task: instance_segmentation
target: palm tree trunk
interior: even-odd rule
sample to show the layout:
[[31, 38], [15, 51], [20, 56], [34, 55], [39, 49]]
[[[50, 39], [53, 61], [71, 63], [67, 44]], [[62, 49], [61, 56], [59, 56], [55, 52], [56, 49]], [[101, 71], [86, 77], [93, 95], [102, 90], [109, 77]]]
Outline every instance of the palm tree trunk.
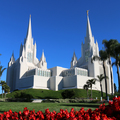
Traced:
[[111, 86], [112, 96], [113, 94], [113, 82], [112, 69], [111, 60], [109, 56], [109, 58], [110, 69], [111, 79]]
[[103, 97], [102, 94], [102, 85], [100, 83], [101, 93], [102, 98]]
[[102, 85], [101, 85], [102, 97], [103, 97]]
[[120, 80], [119, 67], [119, 61], [117, 61], [117, 68], [118, 80], [118, 86], [119, 84], [118, 92], [120, 92]]
[[106, 76], [105, 65], [104, 66], [105, 62], [104, 60], [103, 63], [103, 67], [105, 79], [105, 83], [106, 95], [106, 99], [107, 97], [107, 83]]
[[92, 98], [92, 86], [91, 88], [91, 100]]

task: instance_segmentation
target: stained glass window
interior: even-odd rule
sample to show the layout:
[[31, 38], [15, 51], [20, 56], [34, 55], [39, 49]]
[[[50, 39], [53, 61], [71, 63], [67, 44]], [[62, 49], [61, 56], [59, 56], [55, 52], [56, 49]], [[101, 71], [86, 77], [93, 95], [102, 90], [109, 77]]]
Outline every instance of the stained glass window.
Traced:
[[38, 76], [39, 74], [39, 69], [38, 71]]
[[32, 62], [32, 53], [28, 52], [27, 53], [27, 60], [28, 62]]
[[46, 76], [46, 70], [45, 72], [45, 78]]
[[40, 71], [40, 77], [41, 75], [41, 69]]

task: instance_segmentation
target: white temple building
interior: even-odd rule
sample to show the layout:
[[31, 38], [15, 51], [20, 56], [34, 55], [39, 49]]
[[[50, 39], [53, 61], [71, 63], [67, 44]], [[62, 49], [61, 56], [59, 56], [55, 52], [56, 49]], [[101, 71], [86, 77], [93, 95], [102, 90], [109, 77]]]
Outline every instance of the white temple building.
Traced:
[[[92, 63], [91, 62], [91, 58], [96, 55], [99, 56], [99, 49], [97, 41], [95, 43], [92, 33], [88, 15], [87, 16], [87, 28], [86, 32], [85, 43], [82, 43], [81, 48], [81, 58], [77, 59], [77, 58], [74, 51], [74, 53], [72, 58], [71, 65], [70, 69], [57, 66], [49, 69], [47, 68], [47, 64], [45, 56], [43, 50], [40, 60], [36, 57], [36, 50], [37, 52], [36, 45], [36, 41], [34, 45], [33, 42], [31, 24], [31, 15], [29, 19], [29, 24], [26, 38], [23, 45], [21, 43], [19, 58], [15, 61], [14, 55], [13, 53], [8, 64], [7, 73], [7, 77], [6, 81], [9, 86], [11, 91], [25, 89], [31, 88], [38, 89], [48, 89], [56, 91], [64, 89], [74, 89], [72, 88], [83, 89], [84, 85], [88, 79], [96, 78], [96, 76], [104, 73], [103, 71], [102, 62], [97, 60]], [[110, 95], [112, 93], [111, 89], [111, 85], [110, 68], [108, 61], [105, 62], [106, 74], [109, 79], [107, 79], [107, 90]], [[95, 90], [100, 90], [100, 83], [97, 81], [95, 85], [93, 85], [92, 89]], [[102, 87], [104, 93], [105, 91], [105, 80], [102, 81]]]

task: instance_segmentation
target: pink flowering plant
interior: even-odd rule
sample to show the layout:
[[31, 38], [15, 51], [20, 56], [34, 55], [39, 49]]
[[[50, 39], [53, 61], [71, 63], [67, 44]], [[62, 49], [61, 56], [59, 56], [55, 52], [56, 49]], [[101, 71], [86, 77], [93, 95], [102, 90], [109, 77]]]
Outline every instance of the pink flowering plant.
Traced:
[[109, 101], [109, 105], [105, 106], [105, 104], [104, 103], [99, 106], [99, 108], [97, 108], [93, 111], [90, 109], [89, 109], [85, 111], [84, 108], [82, 108], [78, 111], [76, 110], [75, 112], [74, 107], [73, 109], [72, 107], [70, 112], [67, 111], [67, 108], [66, 110], [60, 109], [60, 112], [58, 113], [55, 112], [57, 111], [50, 112], [49, 109], [45, 109], [45, 113], [41, 112], [43, 111], [38, 111], [36, 114], [34, 109], [32, 110], [28, 110], [26, 106], [23, 111], [24, 112], [19, 111], [18, 113], [16, 112], [12, 112], [11, 108], [9, 111], [2, 113], [0, 113], [0, 120], [120, 120], [120, 95], [118, 98], [114, 97], [113, 100], [114, 101]]

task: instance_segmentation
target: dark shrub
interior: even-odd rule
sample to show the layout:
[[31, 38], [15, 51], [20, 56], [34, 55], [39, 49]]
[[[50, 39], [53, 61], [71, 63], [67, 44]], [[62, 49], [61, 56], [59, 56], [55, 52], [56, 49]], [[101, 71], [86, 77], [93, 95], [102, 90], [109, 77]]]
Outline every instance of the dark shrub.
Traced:
[[24, 102], [31, 102], [33, 100], [30, 100], [34, 97], [32, 95], [24, 93], [25, 92], [16, 92], [14, 96], [16, 97], [14, 98], [23, 98]]
[[63, 98], [65, 99], [66, 98], [72, 98], [75, 94], [74, 90], [66, 90], [61, 93]]

